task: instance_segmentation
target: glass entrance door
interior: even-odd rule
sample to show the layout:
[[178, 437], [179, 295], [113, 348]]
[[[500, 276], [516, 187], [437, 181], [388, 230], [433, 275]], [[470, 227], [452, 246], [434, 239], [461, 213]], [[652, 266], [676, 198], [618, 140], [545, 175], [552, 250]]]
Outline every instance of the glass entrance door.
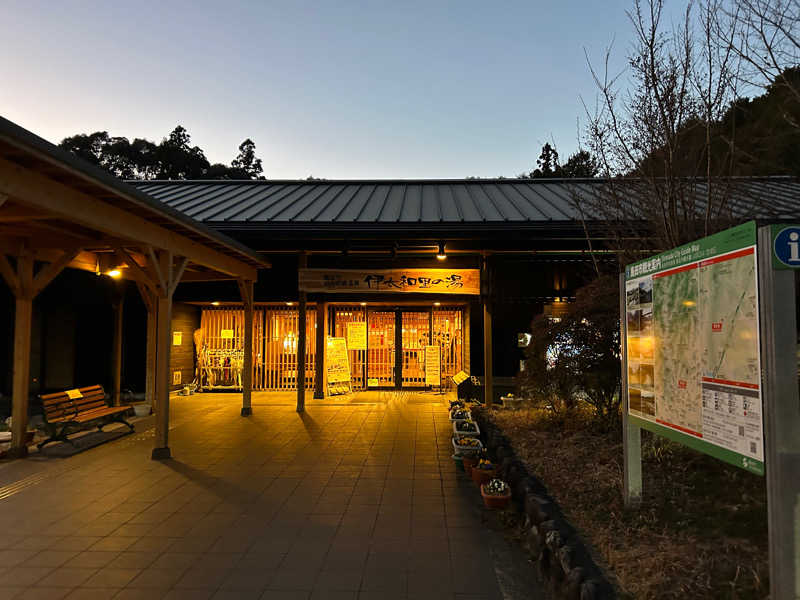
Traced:
[[430, 344], [431, 313], [419, 311], [401, 311], [402, 348], [402, 363], [401, 368], [402, 378], [401, 383], [402, 387], [425, 387], [425, 347]]
[[371, 311], [368, 313], [367, 324], [368, 337], [367, 344], [367, 388], [386, 387], [395, 387], [396, 383], [395, 376], [395, 355], [396, 311]]

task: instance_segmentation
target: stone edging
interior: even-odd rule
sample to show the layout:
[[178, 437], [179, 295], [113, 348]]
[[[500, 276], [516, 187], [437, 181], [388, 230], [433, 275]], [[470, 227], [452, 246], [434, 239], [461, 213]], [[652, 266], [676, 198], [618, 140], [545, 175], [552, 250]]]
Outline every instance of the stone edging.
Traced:
[[523, 546], [537, 565], [541, 575], [552, 587], [558, 598], [569, 600], [609, 600], [617, 597], [614, 588], [602, 570], [597, 566], [579, 535], [566, 519], [556, 501], [549, 495], [546, 487], [539, 479], [529, 474], [524, 464], [515, 454], [510, 441], [498, 426], [489, 420], [481, 409], [473, 410], [473, 418], [480, 427], [482, 440], [489, 453], [499, 466], [498, 475], [509, 484], [512, 492], [512, 502], [515, 509], [524, 515], [524, 521], [520, 532]]

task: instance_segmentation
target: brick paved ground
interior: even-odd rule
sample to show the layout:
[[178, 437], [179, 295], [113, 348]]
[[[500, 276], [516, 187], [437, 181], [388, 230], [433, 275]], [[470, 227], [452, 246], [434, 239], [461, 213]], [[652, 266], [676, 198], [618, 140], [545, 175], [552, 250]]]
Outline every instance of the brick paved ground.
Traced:
[[33, 458], [0, 464], [0, 598], [173, 599], [241, 598], [284, 599], [487, 599], [539, 596], [530, 583], [513, 581], [512, 551], [499, 536], [482, 525], [479, 494], [472, 484], [454, 470], [450, 442], [451, 428], [442, 396], [404, 394], [361, 396], [362, 403], [310, 403], [304, 416], [294, 412], [289, 396], [255, 394], [253, 417], [238, 416], [238, 395], [207, 394], [173, 399], [170, 439], [174, 460], [151, 462], [152, 431], [141, 422], [136, 433], [68, 458]]

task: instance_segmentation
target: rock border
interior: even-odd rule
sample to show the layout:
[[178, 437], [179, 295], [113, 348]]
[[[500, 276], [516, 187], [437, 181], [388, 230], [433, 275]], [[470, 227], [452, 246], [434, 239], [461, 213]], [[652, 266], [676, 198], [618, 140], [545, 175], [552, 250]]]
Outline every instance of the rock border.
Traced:
[[528, 472], [524, 464], [515, 454], [511, 442], [501, 429], [485, 416], [485, 409], [473, 410], [473, 419], [479, 424], [482, 440], [489, 454], [499, 466], [498, 476], [508, 483], [512, 492], [512, 508], [523, 516], [520, 534], [523, 547], [537, 566], [542, 579], [548, 583], [557, 597], [566, 600], [609, 600], [617, 598], [616, 591], [603, 571], [593, 560], [589, 551], [577, 532], [564, 516], [558, 504], [549, 494], [543, 482]]

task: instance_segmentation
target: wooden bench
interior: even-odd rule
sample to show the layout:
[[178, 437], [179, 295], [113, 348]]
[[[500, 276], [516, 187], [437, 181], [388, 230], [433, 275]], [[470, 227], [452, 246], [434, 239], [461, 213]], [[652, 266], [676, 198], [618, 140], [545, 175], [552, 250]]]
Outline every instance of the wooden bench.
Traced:
[[119, 422], [129, 427], [131, 432], [135, 428], [122, 417], [129, 410], [130, 406], [110, 406], [106, 403], [104, 390], [99, 384], [55, 393], [40, 395], [43, 407], [44, 426], [47, 430], [49, 437], [37, 445], [40, 451], [46, 444], [57, 441], [63, 441], [75, 445], [67, 436], [71, 433], [87, 429], [95, 424], [100, 431], [111, 422]]

